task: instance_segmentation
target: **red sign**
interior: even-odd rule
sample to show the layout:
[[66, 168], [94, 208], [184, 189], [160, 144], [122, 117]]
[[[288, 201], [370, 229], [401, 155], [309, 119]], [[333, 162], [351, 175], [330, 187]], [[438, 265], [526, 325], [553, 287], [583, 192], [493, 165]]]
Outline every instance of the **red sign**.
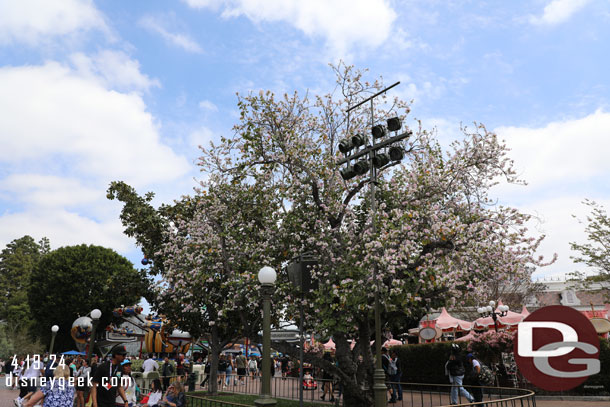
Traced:
[[586, 316], [572, 308], [564, 306], [548, 306], [535, 311], [519, 324], [514, 346], [515, 361], [523, 376], [536, 386], [547, 391], [562, 391], [574, 388], [581, 384], [591, 375], [600, 372], [599, 351], [599, 340], [596, 330]]

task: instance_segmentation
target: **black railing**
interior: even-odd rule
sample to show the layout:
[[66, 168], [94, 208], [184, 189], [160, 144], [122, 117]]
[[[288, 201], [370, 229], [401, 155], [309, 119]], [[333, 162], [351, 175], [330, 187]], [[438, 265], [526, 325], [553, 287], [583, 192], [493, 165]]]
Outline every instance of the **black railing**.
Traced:
[[[299, 400], [299, 387], [303, 386], [303, 400], [308, 403], [316, 402], [331, 405], [344, 405], [340, 386], [330, 380], [314, 379], [300, 382], [298, 378], [286, 377], [272, 377], [271, 382], [271, 397], [279, 399]], [[388, 404], [399, 407], [438, 407], [451, 405], [451, 398], [450, 393], [453, 386], [449, 384], [398, 383], [387, 383], [388, 387], [387, 397], [389, 401], [395, 399], [395, 403]], [[479, 386], [470, 386], [463, 386], [470, 395], [475, 395], [479, 389], [483, 401], [471, 403], [457, 387], [457, 404], [463, 406], [471, 406], [484, 405], [490, 407], [536, 407], [535, 394], [532, 390], [503, 387]], [[218, 386], [218, 393], [243, 394], [261, 394], [260, 377], [240, 376], [230, 376], [228, 385], [226, 380]], [[396, 393], [393, 397], [390, 393], [390, 389]]]

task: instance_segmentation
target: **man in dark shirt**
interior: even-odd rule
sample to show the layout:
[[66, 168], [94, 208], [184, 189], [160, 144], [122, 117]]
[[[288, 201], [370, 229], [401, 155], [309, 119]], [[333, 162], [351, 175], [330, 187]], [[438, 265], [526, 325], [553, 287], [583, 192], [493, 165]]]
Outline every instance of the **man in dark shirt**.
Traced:
[[120, 382], [121, 374], [121, 362], [123, 362], [127, 353], [124, 345], [116, 346], [112, 351], [112, 360], [109, 362], [105, 362], [98, 366], [92, 380], [93, 386], [91, 389], [91, 394], [93, 407], [115, 407], [115, 403], [117, 390], [122, 399], [125, 403], [125, 407], [128, 407], [127, 397]]

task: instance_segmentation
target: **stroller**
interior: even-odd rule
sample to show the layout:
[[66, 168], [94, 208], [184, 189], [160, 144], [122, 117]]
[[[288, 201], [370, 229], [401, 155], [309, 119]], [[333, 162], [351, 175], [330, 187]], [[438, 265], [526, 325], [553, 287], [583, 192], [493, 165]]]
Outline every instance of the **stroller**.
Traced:
[[311, 374], [311, 370], [307, 368], [304, 372], [302, 386], [303, 386], [303, 390], [316, 390], [318, 386], [317, 383]]

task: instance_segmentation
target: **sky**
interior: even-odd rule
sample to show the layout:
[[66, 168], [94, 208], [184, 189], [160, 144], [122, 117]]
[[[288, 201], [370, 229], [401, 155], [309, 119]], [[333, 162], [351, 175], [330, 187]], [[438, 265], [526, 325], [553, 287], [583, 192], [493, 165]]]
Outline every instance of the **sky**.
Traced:
[[528, 186], [502, 186], [492, 191], [498, 202], [534, 215], [531, 232], [548, 236], [538, 252], [549, 259], [557, 252], [557, 262], [534, 273], [535, 278], [547, 278], [585, 269], [572, 263], [569, 241], [585, 242], [584, 226], [573, 217], [584, 219], [589, 210], [581, 202], [588, 197], [610, 208], [610, 44], [610, 3], [605, 0], [516, 0], [512, 1], [394, 0], [0, 0], [0, 247], [26, 234], [38, 239], [48, 236], [52, 248], [81, 243], [109, 246], [138, 265], [142, 256], [132, 239], [125, 236], [119, 218], [121, 203], [105, 199], [109, 182], [120, 179], [135, 187], [139, 193], [156, 192], [156, 205], [191, 193], [200, 174], [196, 165], [200, 146], [228, 135], [238, 119], [236, 94], [260, 91], [327, 93], [333, 89], [334, 75], [328, 64], [340, 61], [370, 70], [370, 80], [382, 75], [387, 84], [402, 81], [389, 95], [413, 101], [411, 118], [422, 119], [424, 127], [437, 130], [443, 145], [460, 137], [460, 125], [483, 124], [507, 142], [517, 170]]

